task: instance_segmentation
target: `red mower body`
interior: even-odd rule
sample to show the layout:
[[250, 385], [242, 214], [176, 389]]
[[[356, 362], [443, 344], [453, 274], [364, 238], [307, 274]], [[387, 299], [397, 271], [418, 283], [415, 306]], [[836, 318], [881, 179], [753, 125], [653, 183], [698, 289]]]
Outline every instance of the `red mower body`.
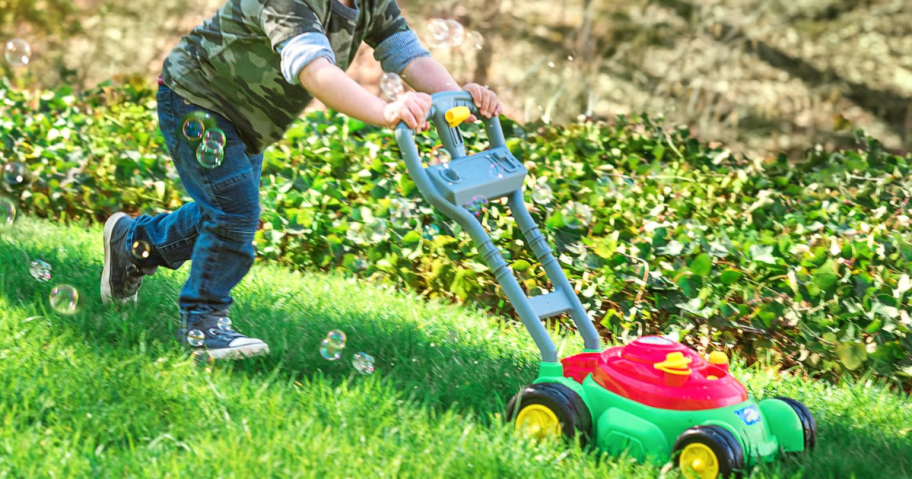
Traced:
[[625, 346], [613, 347], [599, 353], [583, 353], [563, 359], [564, 375], [580, 383], [591, 373], [594, 381], [609, 391], [642, 404], [656, 408], [687, 411], [712, 409], [736, 405], [749, 399], [746, 388], [729, 374], [727, 360], [713, 363], [705, 360], [695, 351], [681, 344], [659, 336], [644, 336]]

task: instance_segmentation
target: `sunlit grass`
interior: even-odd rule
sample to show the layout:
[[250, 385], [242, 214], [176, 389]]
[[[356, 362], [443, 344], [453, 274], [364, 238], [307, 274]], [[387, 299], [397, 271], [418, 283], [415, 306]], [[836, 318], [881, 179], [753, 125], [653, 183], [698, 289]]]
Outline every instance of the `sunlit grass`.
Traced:
[[[0, 243], [0, 472], [16, 477], [476, 477], [657, 477], [661, 469], [609, 458], [562, 443], [533, 444], [515, 437], [499, 418], [511, 395], [534, 377], [538, 357], [528, 336], [502, 320], [463, 308], [424, 302], [415, 296], [333, 276], [296, 273], [258, 265], [238, 289], [232, 318], [240, 330], [268, 341], [273, 351], [269, 357], [203, 367], [194, 363], [172, 338], [177, 326], [176, 299], [186, 271], [161, 271], [144, 285], [138, 305], [106, 307], [99, 303], [98, 286], [102, 255], [100, 230], [58, 226], [25, 218]], [[756, 477], [908, 477], [912, 474], [912, 409], [909, 399], [869, 383], [832, 386], [756, 369], [735, 369], [755, 396], [786, 395], [804, 401], [819, 419], [819, 449], [807, 458], [790, 459], [754, 473]], [[49, 309], [47, 296], [56, 283], [70, 283], [81, 290], [85, 307], [74, 316], [60, 316]], [[329, 329], [342, 329], [349, 337], [341, 360], [329, 363], [319, 355], [319, 343]], [[50, 283], [38, 283], [29, 276], [26, 256], [47, 260], [55, 269]], [[375, 375], [362, 377], [351, 368], [351, 356], [361, 350], [377, 358]], [[580, 348], [575, 339], [566, 348]]]

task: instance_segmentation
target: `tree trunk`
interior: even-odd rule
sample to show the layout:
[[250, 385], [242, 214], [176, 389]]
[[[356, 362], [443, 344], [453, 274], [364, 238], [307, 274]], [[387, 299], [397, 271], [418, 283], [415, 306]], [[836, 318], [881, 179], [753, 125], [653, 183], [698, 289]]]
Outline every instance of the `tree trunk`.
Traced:
[[476, 60], [475, 69], [472, 80], [477, 83], [484, 85], [488, 82], [489, 74], [494, 52], [493, 48], [494, 38], [499, 31], [497, 22], [500, 17], [500, 12], [501, 0], [482, 0], [482, 8], [479, 16], [477, 17], [482, 19], [477, 26], [477, 31], [482, 34], [484, 41], [481, 49], [476, 52]]

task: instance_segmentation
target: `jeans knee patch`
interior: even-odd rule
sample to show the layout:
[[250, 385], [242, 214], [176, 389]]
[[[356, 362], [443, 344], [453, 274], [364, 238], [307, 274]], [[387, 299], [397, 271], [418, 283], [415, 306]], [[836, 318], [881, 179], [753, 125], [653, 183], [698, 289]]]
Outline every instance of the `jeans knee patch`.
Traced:
[[255, 191], [256, 189], [258, 198], [258, 185], [244, 185], [244, 183], [252, 183], [253, 175], [252, 169], [246, 169], [224, 178], [220, 178], [211, 182], [211, 187], [214, 192], [220, 199], [224, 198], [229, 199], [238, 199], [237, 194], [246, 194], [246, 191], [234, 191], [240, 184], [242, 188], [252, 186]]
[[251, 239], [257, 228], [260, 214], [259, 187], [254, 181], [254, 175], [251, 169], [247, 170], [213, 183], [212, 188], [217, 202], [218, 210], [213, 219], [218, 229], [227, 236], [250, 235]]
[[215, 218], [212, 225], [212, 231], [218, 235], [224, 238], [249, 244], [253, 241], [258, 227], [259, 218], [245, 215], [219, 215], [219, 217]]

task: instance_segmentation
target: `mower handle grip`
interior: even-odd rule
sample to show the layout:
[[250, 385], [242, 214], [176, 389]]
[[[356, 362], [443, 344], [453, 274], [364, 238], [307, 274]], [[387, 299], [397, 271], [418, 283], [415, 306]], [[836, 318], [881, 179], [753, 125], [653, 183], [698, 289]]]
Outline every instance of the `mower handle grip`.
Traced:
[[[480, 116], [478, 110], [470, 93], [463, 91], [446, 91], [431, 94], [432, 103], [424, 120], [431, 120], [438, 111], [444, 110], [444, 115], [446, 110], [454, 105], [452, 104], [457, 101], [462, 102], [461, 106], [465, 106], [469, 108], [470, 112], [477, 117]], [[414, 130], [408, 127], [403, 120], [396, 126], [395, 130], [408, 130], [414, 135]]]
[[[465, 156], [464, 142], [458, 131], [459, 126], [465, 118], [455, 118], [456, 123], [449, 123], [447, 116], [448, 112], [458, 107], [464, 107], [483, 122], [491, 148], [506, 147], [506, 144], [499, 118], [495, 116], [488, 118], [481, 116], [470, 93], [463, 91], [446, 91], [431, 94], [432, 104], [425, 119], [432, 122], [438, 132], [442, 144], [452, 156], [454, 160]], [[420, 164], [414, 140], [415, 131], [407, 126], [404, 122], [400, 122], [395, 129], [395, 135], [407, 163], [411, 160]]]

